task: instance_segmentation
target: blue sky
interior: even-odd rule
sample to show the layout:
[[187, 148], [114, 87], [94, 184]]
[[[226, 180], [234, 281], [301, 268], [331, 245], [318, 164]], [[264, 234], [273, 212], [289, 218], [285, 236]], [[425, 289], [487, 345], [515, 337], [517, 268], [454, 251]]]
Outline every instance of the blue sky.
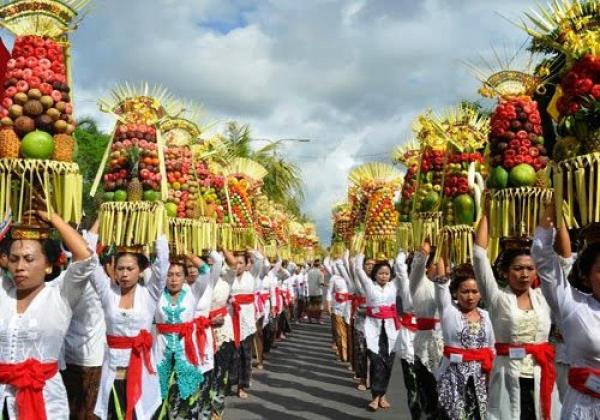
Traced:
[[97, 111], [95, 101], [118, 82], [144, 80], [163, 84], [175, 95], [201, 103], [209, 120], [250, 122], [255, 138], [311, 138], [311, 144], [288, 144], [284, 152], [302, 167], [306, 190], [304, 209], [316, 221], [321, 238], [328, 244], [330, 232], [330, 207], [345, 197], [347, 174], [351, 168], [366, 161], [388, 161], [391, 149], [409, 138], [411, 121], [420, 112], [428, 108], [440, 109], [466, 98], [477, 99], [477, 81], [462, 63], [490, 55], [492, 47], [499, 44], [517, 47], [526, 40], [525, 34], [501, 16], [516, 19], [535, 2], [519, 0], [490, 1], [482, 0], [261, 0], [146, 0], [142, 1], [98, 0], [73, 37], [76, 110], [78, 117], [91, 116], [98, 118], [104, 128], [109, 129], [113, 121]]

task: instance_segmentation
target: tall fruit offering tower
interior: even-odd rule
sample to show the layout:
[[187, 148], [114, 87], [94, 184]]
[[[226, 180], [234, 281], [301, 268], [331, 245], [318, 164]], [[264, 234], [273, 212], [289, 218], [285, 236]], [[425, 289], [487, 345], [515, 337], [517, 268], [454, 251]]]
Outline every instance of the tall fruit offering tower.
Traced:
[[91, 191], [92, 196], [103, 181], [104, 201], [100, 209], [100, 240], [102, 244], [130, 247], [151, 246], [160, 235], [166, 232], [166, 214], [163, 203], [168, 197], [164, 150], [165, 142], [160, 127], [161, 123], [172, 115], [181, 112], [181, 105], [172, 99], [165, 89], [158, 87], [150, 87], [146, 82], [135, 86], [126, 84], [113, 90], [110, 96], [99, 101], [100, 110], [114, 116], [117, 120], [113, 134], [97, 173], [96, 180]]
[[168, 188], [168, 197], [165, 205], [168, 218], [169, 230], [169, 238], [172, 249], [172, 255], [180, 257], [188, 254], [201, 255], [205, 249], [215, 249], [217, 241], [217, 226], [215, 220], [200, 216], [200, 188], [193, 157], [192, 146], [200, 141], [201, 130], [195, 122], [199, 116], [199, 112], [193, 111], [194, 107], [188, 104], [185, 113], [175, 118], [166, 118], [159, 124], [165, 143], [164, 153]]
[[484, 160], [483, 151], [486, 144], [489, 127], [489, 118], [482, 116], [474, 109], [461, 105], [447, 111], [444, 121], [435, 125], [439, 135], [447, 140], [448, 148], [445, 167], [442, 202], [443, 224], [438, 242], [437, 254], [442, 255], [454, 265], [458, 265], [472, 262], [474, 224], [478, 220], [481, 210], [481, 197], [485, 187], [482, 174], [484, 173]]
[[[530, 69], [501, 68], [487, 77], [481, 72], [483, 86], [479, 92], [486, 97], [495, 97], [498, 101], [491, 118], [491, 125], [488, 139], [489, 143], [488, 174], [487, 185], [492, 191], [490, 199], [490, 233], [491, 245], [488, 250], [492, 259], [497, 255], [499, 240], [503, 238], [524, 238], [532, 236], [543, 214], [545, 206], [552, 198], [552, 191], [549, 187], [547, 167], [549, 159], [545, 146], [538, 103], [532, 97], [537, 89], [543, 89], [543, 80], [534, 75]], [[512, 63], [512, 67], [519, 67]]]
[[417, 177], [419, 172], [420, 152], [419, 144], [412, 140], [405, 145], [397, 147], [394, 151], [392, 157], [394, 162], [403, 166], [406, 168], [402, 185], [400, 197], [397, 206], [397, 210], [399, 214], [398, 240], [400, 248], [406, 250], [411, 250], [414, 248], [413, 235], [413, 226], [411, 222], [411, 216], [414, 204], [413, 202], [417, 186]]
[[32, 208], [31, 197], [39, 193], [44, 206], [61, 214], [66, 221], [77, 222], [81, 219], [81, 178], [76, 164], [72, 163], [76, 144], [72, 135], [76, 129], [72, 103], [69, 32], [75, 29], [80, 21], [79, 15], [89, 2], [85, 0], [18, 0], [2, 2], [0, 9], [0, 21], [3, 27], [16, 36], [13, 50], [8, 60], [0, 66], [0, 80], [2, 84], [2, 93], [0, 107], [0, 178], [5, 182], [0, 182], [0, 217], [5, 218], [12, 214], [14, 223], [21, 223], [23, 212]]
[[245, 158], [234, 158], [224, 170], [224, 174], [226, 177], [225, 192], [227, 199], [229, 223], [221, 225], [221, 239], [223, 248], [238, 251], [243, 251], [256, 248], [257, 240], [254, 222], [253, 196], [259, 193], [263, 178], [267, 173], [266, 169], [256, 162]]
[[441, 224], [441, 200], [443, 187], [444, 167], [446, 161], [445, 156], [447, 145], [446, 137], [440, 136], [436, 126], [436, 119], [441, 119], [430, 111], [418, 117], [413, 126], [420, 148], [420, 156], [416, 190], [413, 202], [413, 210], [411, 218], [413, 222], [413, 236], [415, 244], [420, 244], [428, 238], [435, 246]]
[[548, 110], [557, 124], [560, 138], [553, 149], [553, 180], [558, 224], [566, 221], [568, 228], [581, 228], [600, 222], [600, 41], [600, 3], [596, 0], [564, 0], [540, 7], [536, 14], [530, 12], [521, 27], [532, 37], [531, 50], [548, 54], [549, 67], [560, 81]]
[[369, 258], [386, 259], [393, 258], [397, 250], [398, 214], [394, 206], [394, 196], [401, 186], [402, 182], [402, 174], [392, 166], [381, 163], [368, 163], [354, 169], [349, 176], [350, 182], [356, 187], [360, 187], [367, 198], [367, 211], [365, 223], [364, 246], [365, 255]]

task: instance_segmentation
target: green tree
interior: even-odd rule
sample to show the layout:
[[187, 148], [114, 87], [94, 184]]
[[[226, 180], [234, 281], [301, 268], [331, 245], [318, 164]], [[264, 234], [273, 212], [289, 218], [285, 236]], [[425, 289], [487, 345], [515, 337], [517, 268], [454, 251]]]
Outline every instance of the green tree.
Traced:
[[264, 146], [257, 149], [252, 148], [253, 141], [250, 128], [248, 124], [241, 125], [233, 121], [228, 123], [222, 139], [226, 146], [228, 156], [242, 157], [252, 159], [264, 166], [268, 173], [264, 180], [263, 191], [270, 199], [285, 206], [291, 213], [300, 218], [306, 219], [300, 209], [300, 205], [304, 198], [303, 186], [301, 172], [298, 166], [280, 156], [279, 151], [283, 141], [273, 141]]
[[90, 118], [80, 120], [74, 135], [77, 142], [78, 153], [75, 161], [79, 166], [83, 179], [83, 205], [84, 215], [83, 226], [90, 226], [96, 218], [100, 202], [99, 198], [102, 194], [101, 190], [98, 191], [95, 198], [90, 197], [90, 191], [103, 156], [110, 139], [110, 135], [99, 130], [96, 122]]

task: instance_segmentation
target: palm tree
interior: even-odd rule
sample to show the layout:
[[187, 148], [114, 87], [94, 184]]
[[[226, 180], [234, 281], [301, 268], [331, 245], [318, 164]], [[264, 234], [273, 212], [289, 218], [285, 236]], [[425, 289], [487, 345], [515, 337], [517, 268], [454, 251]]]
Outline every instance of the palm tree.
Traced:
[[251, 147], [252, 140], [250, 129], [248, 124], [241, 125], [233, 120], [228, 124], [223, 138], [228, 154], [232, 156], [252, 159], [264, 166], [269, 173], [263, 180], [264, 184], [263, 191], [269, 198], [276, 202], [285, 205], [294, 215], [301, 216], [300, 205], [304, 197], [301, 171], [297, 165], [281, 157], [278, 153], [282, 141], [274, 141], [256, 150]]

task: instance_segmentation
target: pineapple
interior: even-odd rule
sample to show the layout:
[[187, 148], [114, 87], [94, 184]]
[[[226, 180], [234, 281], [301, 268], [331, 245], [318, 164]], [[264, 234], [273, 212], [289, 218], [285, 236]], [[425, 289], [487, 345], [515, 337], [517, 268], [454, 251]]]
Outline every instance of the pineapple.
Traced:
[[54, 144], [55, 144], [53, 156], [52, 158], [53, 160], [70, 162], [72, 159], [74, 148], [74, 144], [75, 140], [72, 136], [65, 134], [58, 134], [54, 136]]
[[590, 100], [583, 104], [582, 109], [575, 114], [575, 120], [574, 127], [575, 135], [579, 141], [583, 143], [586, 153], [600, 152], [600, 101]]
[[127, 193], [128, 201], [133, 202], [142, 201], [143, 195], [143, 189], [140, 181], [138, 175], [139, 165], [140, 151], [138, 147], [133, 147], [129, 152], [129, 160], [131, 164], [131, 179], [128, 184], [127, 189]]
[[595, 128], [597, 129], [592, 130], [589, 132], [584, 144], [585, 144], [586, 151], [589, 153], [600, 152], [600, 128]]
[[550, 185], [547, 184], [549, 183], [548, 174], [546, 169], [541, 169], [543, 170], [539, 170], [536, 174], [536, 181], [534, 185], [535, 187], [542, 188], [546, 188]]
[[0, 158], [18, 158], [20, 149], [20, 141], [15, 131], [11, 127], [7, 127], [0, 130]]

